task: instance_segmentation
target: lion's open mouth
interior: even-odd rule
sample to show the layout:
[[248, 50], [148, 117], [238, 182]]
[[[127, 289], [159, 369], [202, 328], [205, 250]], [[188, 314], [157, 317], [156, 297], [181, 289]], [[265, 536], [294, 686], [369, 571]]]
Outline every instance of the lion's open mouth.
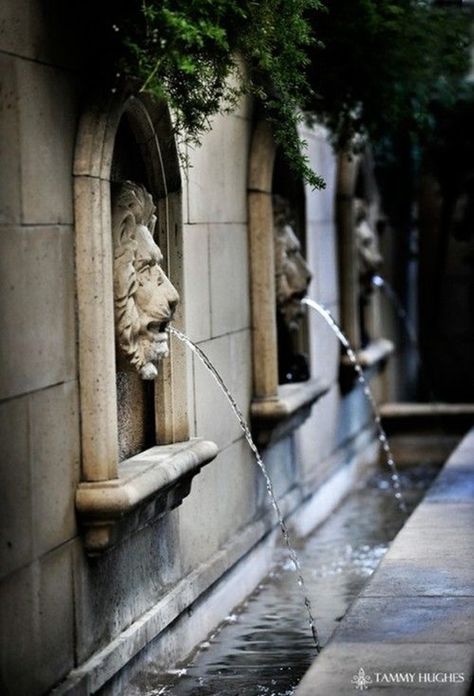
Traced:
[[167, 331], [169, 323], [167, 320], [163, 322], [151, 322], [147, 325], [147, 329], [149, 333], [153, 336], [154, 340], [163, 341], [168, 340], [168, 331]]

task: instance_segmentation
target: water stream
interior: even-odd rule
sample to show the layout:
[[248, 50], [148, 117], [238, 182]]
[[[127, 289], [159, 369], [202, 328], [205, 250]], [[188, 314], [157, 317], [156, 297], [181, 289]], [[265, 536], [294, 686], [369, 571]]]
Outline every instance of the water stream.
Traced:
[[404, 327], [411, 344], [417, 352], [418, 359], [420, 362], [419, 345], [415, 329], [410, 320], [408, 315], [394, 289], [381, 275], [374, 275], [372, 278], [372, 284], [377, 288], [382, 290], [385, 295], [390, 301], [395, 309], [396, 312]]
[[199, 359], [210, 372], [222, 390], [230, 404], [232, 409], [238, 420], [249, 446], [264, 477], [267, 491], [274, 509], [292, 562], [296, 571], [296, 579], [303, 596], [312, 635], [317, 652], [320, 652], [320, 643], [311, 607], [311, 603], [307, 592], [298, 557], [291, 542], [288, 530], [273, 490], [273, 485], [266, 467], [254, 442], [247, 422], [240, 409], [227, 387], [223, 379], [203, 351], [184, 334], [171, 325], [167, 330], [174, 336], [185, 344]]
[[392, 285], [380, 275], [374, 275], [372, 279], [372, 285], [383, 292], [384, 295], [392, 305], [405, 331], [409, 341], [414, 351], [418, 365], [420, 377], [426, 389], [430, 401], [434, 403], [437, 401], [431, 381], [426, 371], [425, 366], [422, 360], [420, 348], [416, 331], [408, 315]]
[[363, 369], [357, 358], [354, 350], [349, 341], [328, 309], [322, 305], [308, 298], [303, 298], [302, 303], [307, 305], [315, 311], [324, 319], [334, 332], [343, 346], [356, 372], [364, 393], [371, 407], [378, 433], [378, 438], [381, 444], [384, 454], [386, 462], [391, 472], [391, 479], [393, 491], [399, 507], [403, 512], [407, 512], [407, 507], [403, 494], [399, 475], [386, 433], [382, 425], [380, 413], [377, 404], [364, 375]]

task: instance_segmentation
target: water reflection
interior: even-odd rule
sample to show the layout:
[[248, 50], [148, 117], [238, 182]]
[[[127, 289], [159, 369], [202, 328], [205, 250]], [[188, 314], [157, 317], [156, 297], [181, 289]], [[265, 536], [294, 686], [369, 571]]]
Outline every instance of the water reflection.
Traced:
[[[314, 646], [296, 596], [299, 591], [294, 579], [295, 569], [282, 546], [275, 550], [275, 566], [252, 595], [227, 618], [186, 663], [164, 674], [159, 674], [159, 666], [151, 663], [135, 678], [125, 692], [131, 696], [290, 696], [314, 658]], [[392, 493], [384, 475], [376, 473], [347, 499], [315, 533], [303, 540], [295, 540], [319, 630], [321, 642], [325, 643], [382, 558], [390, 543], [404, 522], [406, 515], [389, 503]], [[412, 510], [437, 472], [436, 466], [424, 464], [400, 473], [408, 508]]]

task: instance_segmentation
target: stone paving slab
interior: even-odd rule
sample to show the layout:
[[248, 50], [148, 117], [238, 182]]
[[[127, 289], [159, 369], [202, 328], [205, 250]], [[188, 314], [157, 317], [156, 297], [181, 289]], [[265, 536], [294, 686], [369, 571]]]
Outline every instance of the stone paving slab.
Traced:
[[449, 520], [449, 530], [474, 530], [474, 504], [467, 502], [462, 504], [459, 502], [447, 502], [432, 504], [425, 502], [416, 508], [410, 519], [410, 530], [418, 529], [431, 531], [434, 533], [438, 533], [447, 529], [447, 520]]
[[[472, 648], [466, 645], [433, 643], [411, 644], [367, 642], [363, 643], [334, 643], [319, 656], [315, 664], [306, 674], [296, 692], [296, 696], [350, 696], [365, 693], [369, 696], [397, 696], [405, 693], [411, 696], [464, 696], [468, 691], [467, 675], [471, 673], [473, 665]], [[449, 675], [464, 674], [464, 681], [459, 683], [426, 681], [434, 674], [449, 679]], [[364, 670], [365, 679], [371, 679], [364, 690], [356, 690], [356, 685], [353, 681], [360, 669]], [[404, 675], [413, 675], [413, 681], [407, 681], [411, 678]], [[399, 681], [387, 681], [398, 677]], [[462, 679], [454, 676], [451, 679]]]
[[384, 561], [374, 574], [373, 581], [368, 584], [360, 596], [393, 597], [437, 596], [441, 597], [458, 596], [474, 596], [472, 565], [466, 558], [455, 567], [445, 567], [446, 559], [439, 558], [435, 568], [430, 559], [414, 561], [406, 560]]
[[[454, 501], [470, 501], [474, 500], [474, 470], [464, 464], [459, 463], [455, 466], [451, 466], [438, 477], [431, 488], [428, 500], [431, 503], [435, 502]], [[474, 461], [474, 451], [470, 456], [472, 461]]]
[[[382, 562], [335, 632], [331, 640], [305, 676], [296, 692], [296, 696], [343, 696], [367, 691], [372, 696], [393, 694], [459, 696], [468, 694], [474, 671], [474, 428], [454, 452], [424, 499], [396, 538]], [[355, 680], [359, 675], [363, 683], [358, 685]]]
[[437, 530], [430, 530], [407, 527], [399, 535], [395, 544], [389, 550], [385, 557], [387, 561], [407, 560], [415, 562], [420, 561], [431, 561], [433, 568], [449, 566], [453, 568], [458, 566], [462, 568], [466, 567], [471, 569], [474, 576], [474, 566], [473, 539], [468, 535], [463, 533], [462, 527], [442, 527]]
[[[360, 599], [349, 614], [334, 638], [335, 643], [347, 642], [362, 643], [374, 642], [389, 643], [474, 643], [474, 597], [446, 597], [441, 604], [438, 597], [407, 597], [392, 598], [388, 604], [385, 598], [365, 597]], [[373, 616], [379, 617], [377, 622], [370, 621]]]

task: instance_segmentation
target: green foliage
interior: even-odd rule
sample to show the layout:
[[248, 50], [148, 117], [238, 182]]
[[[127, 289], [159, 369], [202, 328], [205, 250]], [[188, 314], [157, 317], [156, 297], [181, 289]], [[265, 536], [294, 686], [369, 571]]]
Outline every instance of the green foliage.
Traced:
[[175, 113], [177, 134], [189, 142], [197, 142], [209, 125], [211, 117], [218, 112], [231, 109], [242, 92], [254, 95], [267, 118], [272, 122], [276, 139], [294, 169], [316, 188], [325, 184], [310, 168], [304, 150], [305, 143], [298, 137], [297, 128], [302, 108], [308, 100], [310, 92], [306, 79], [309, 46], [312, 40], [311, 27], [307, 19], [308, 10], [316, 11], [320, 5], [319, 0], [180, 0], [129, 0], [105, 4], [109, 7], [103, 15], [108, 24], [110, 50], [107, 58], [114, 67], [119, 66], [119, 74], [138, 80], [142, 90], [160, 98], [165, 98]]
[[254, 96], [258, 107], [272, 124], [275, 137], [295, 172], [316, 188], [325, 184], [310, 168], [303, 141], [298, 137], [297, 126], [303, 117], [315, 117], [329, 126], [339, 147], [346, 145], [356, 132], [367, 135], [374, 142], [401, 129], [422, 132], [434, 127], [432, 102], [455, 103], [459, 83], [468, 63], [469, 30], [462, 13], [434, 7], [430, 0], [326, 0], [327, 9], [320, 0], [79, 0], [68, 0], [68, 13], [73, 7], [87, 25], [87, 52], [95, 72], [99, 63], [108, 74], [113, 89], [123, 77], [135, 80], [141, 90], [166, 100], [175, 114], [178, 138], [196, 144], [209, 126], [213, 115], [232, 109], [243, 92]]
[[448, 199], [454, 199], [463, 192], [467, 192], [469, 197], [468, 214], [464, 223], [467, 228], [466, 237], [474, 237], [474, 83], [464, 85], [457, 96], [455, 103], [448, 104], [441, 102], [435, 104], [433, 110], [433, 126], [424, 145], [425, 153], [424, 168], [432, 173], [440, 183], [443, 196]]
[[465, 15], [456, 8], [443, 9], [426, 0], [329, 0], [327, 13], [314, 17], [319, 38], [325, 47], [312, 49], [312, 60], [308, 74], [315, 96], [310, 108], [330, 127], [339, 146], [348, 143], [356, 132], [367, 134], [374, 141], [403, 129], [418, 134], [433, 126], [432, 106], [437, 100], [447, 104], [455, 101], [457, 92], [469, 65], [470, 27]]

